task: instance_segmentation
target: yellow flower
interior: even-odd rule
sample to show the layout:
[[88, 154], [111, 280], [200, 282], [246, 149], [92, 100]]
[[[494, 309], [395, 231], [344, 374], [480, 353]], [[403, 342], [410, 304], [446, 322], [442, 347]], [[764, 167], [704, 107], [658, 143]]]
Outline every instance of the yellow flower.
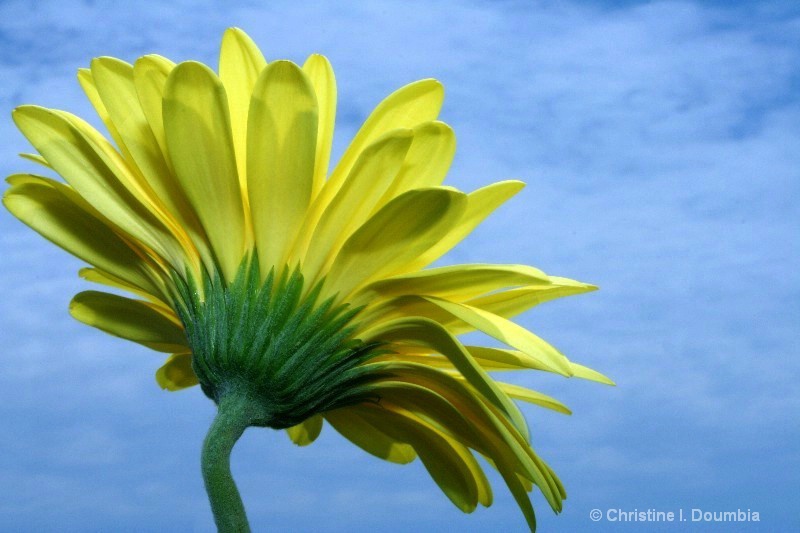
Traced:
[[[14, 121], [40, 155], [23, 154], [63, 177], [66, 183], [31, 174], [11, 175], [3, 204], [25, 224], [92, 266], [80, 272], [87, 280], [134, 293], [134, 299], [92, 290], [76, 295], [69, 309], [75, 318], [109, 333], [171, 355], [155, 375], [160, 386], [173, 391], [198, 384], [221, 408], [206, 444], [203, 469], [219, 527], [237, 528], [233, 508], [224, 501], [236, 488], [223, 482], [215, 496], [215, 476], [226, 476], [227, 454], [215, 455], [215, 440], [232, 426], [227, 452], [246, 426], [285, 427], [294, 442], [303, 446], [315, 440], [325, 421], [357, 446], [387, 461], [404, 464], [419, 457], [443, 492], [465, 513], [492, 503], [492, 492], [474, 452], [484, 456], [501, 474], [532, 528], [536, 522], [528, 494], [535, 484], [557, 513], [566, 493], [551, 468], [531, 449], [527, 424], [512, 398], [569, 414], [567, 407], [544, 394], [493, 380], [489, 371], [532, 369], [611, 383], [604, 375], [577, 364], [510, 318], [544, 301], [594, 290], [595, 286], [548, 275], [530, 266], [475, 264], [425, 269], [458, 243], [524, 184], [516, 181], [499, 182], [467, 194], [441, 184], [454, 155], [455, 141], [451, 127], [437, 120], [443, 97], [442, 85], [428, 78], [392, 92], [370, 115], [330, 174], [328, 170], [336, 108], [336, 83], [328, 60], [314, 54], [300, 67], [289, 61], [266, 62], [258, 48], [241, 30], [231, 28], [223, 37], [218, 73], [192, 60], [177, 65], [158, 55], [141, 56], [133, 65], [104, 56], [78, 72], [80, 83], [108, 129], [114, 144], [80, 118], [63, 111], [24, 105], [13, 112]], [[509, 347], [464, 346], [455, 336], [478, 330]]]

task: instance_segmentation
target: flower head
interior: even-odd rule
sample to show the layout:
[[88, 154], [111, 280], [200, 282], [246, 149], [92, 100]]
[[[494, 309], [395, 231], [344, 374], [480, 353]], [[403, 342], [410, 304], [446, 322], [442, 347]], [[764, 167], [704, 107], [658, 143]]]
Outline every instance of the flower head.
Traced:
[[[535, 485], [557, 513], [566, 493], [551, 468], [531, 450], [528, 428], [513, 398], [568, 413], [565, 406], [544, 394], [493, 380], [489, 371], [534, 369], [610, 383], [603, 375], [570, 361], [549, 344], [509, 319], [546, 300], [594, 290], [594, 286], [548, 275], [529, 266], [480, 264], [427, 268], [470, 233], [483, 219], [522, 188], [520, 181], [503, 181], [467, 194], [442, 184], [456, 148], [452, 129], [437, 119], [444, 94], [437, 80], [419, 80], [392, 93], [372, 112], [332, 171], [328, 172], [336, 107], [336, 85], [329, 61], [313, 54], [302, 67], [288, 61], [268, 62], [245, 33], [231, 28], [223, 38], [218, 74], [199, 62], [174, 63], [157, 55], [142, 56], [133, 65], [104, 56], [79, 72], [80, 83], [109, 131], [113, 143], [82, 119], [63, 111], [25, 105], [13, 111], [16, 124], [40, 154], [26, 156], [62, 176], [67, 183], [29, 173], [11, 176], [3, 205], [31, 228], [92, 266], [80, 272], [87, 280], [132, 293], [135, 299], [92, 290], [75, 295], [69, 311], [80, 321], [170, 355], [155, 376], [161, 387], [174, 391], [198, 384], [221, 408], [234, 396], [243, 426], [285, 427], [296, 444], [309, 444], [326, 422], [363, 450], [391, 462], [407, 463], [419, 457], [446, 495], [465, 513], [492, 502], [492, 492], [474, 452], [486, 457], [501, 474], [532, 528], [536, 523], [528, 494]], [[477, 329], [508, 347], [464, 346], [456, 336]]]

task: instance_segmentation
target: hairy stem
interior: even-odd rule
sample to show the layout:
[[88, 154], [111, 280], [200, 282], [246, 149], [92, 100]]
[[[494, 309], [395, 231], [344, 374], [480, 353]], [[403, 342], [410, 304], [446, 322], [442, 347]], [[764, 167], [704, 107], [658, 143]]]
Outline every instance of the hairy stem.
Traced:
[[243, 504], [230, 470], [230, 454], [235, 443], [252, 422], [251, 404], [246, 396], [232, 391], [220, 398], [217, 414], [204, 441], [201, 460], [203, 477], [217, 528], [220, 533], [248, 533], [250, 530]]

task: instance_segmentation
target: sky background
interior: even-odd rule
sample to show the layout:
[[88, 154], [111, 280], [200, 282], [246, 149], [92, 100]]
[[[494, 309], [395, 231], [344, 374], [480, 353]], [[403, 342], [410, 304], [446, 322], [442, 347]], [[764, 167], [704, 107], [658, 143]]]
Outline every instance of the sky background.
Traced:
[[[800, 334], [800, 128], [800, 10], [794, 2], [523, 2], [519, 1], [357, 2], [209, 2], [3, 1], [0, 8], [0, 171], [4, 175], [35, 168], [15, 155], [30, 148], [9, 119], [11, 109], [25, 102], [66, 109], [97, 122], [76, 81], [74, 72], [98, 55], [112, 55], [129, 61], [153, 51], [176, 60], [195, 59], [215, 65], [221, 34], [227, 26], [242, 26], [270, 59], [285, 58], [300, 62], [313, 51], [328, 55], [337, 74], [339, 98], [335, 152], [339, 154], [373, 106], [394, 89], [419, 78], [434, 77], [444, 82], [448, 94], [441, 118], [454, 127], [460, 144], [448, 183], [468, 191], [504, 178], [522, 178], [528, 186], [443, 261], [529, 263], [547, 272], [598, 284], [601, 291], [542, 305], [518, 319], [574, 359], [608, 374], [619, 384], [615, 388], [528, 371], [515, 380], [559, 398], [574, 410], [570, 417], [523, 405], [537, 451], [555, 468], [570, 494], [562, 515], [554, 516], [539, 493], [533, 496], [541, 531], [705, 530], [800, 531]], [[0, 215], [0, 314], [0, 531], [213, 531], [199, 468], [199, 448], [216, 409], [197, 387], [177, 394], [162, 391], [152, 378], [164, 357], [75, 322], [66, 310], [73, 293], [92, 288], [75, 275], [81, 264], [2, 211]], [[255, 531], [525, 531], [524, 521], [498, 475], [492, 475], [495, 505], [464, 516], [441, 493], [419, 462], [400, 467], [370, 457], [327, 428], [313, 446], [297, 448], [280, 432], [250, 429], [234, 450], [233, 467]], [[589, 511], [610, 510], [759, 511], [760, 523], [622, 524], [590, 521]]]

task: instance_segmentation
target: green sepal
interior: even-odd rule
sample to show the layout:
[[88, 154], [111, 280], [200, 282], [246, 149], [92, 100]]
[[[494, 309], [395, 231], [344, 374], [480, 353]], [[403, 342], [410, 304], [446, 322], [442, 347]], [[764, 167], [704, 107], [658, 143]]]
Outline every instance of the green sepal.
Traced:
[[361, 308], [350, 309], [347, 304], [334, 304], [335, 296], [319, 302], [323, 280], [306, 291], [303, 276], [299, 269], [284, 268], [278, 276], [273, 267], [263, 280], [256, 253], [243, 260], [232, 282], [226, 283], [218, 271], [203, 274], [202, 287], [189, 273], [173, 276], [178, 293], [174, 304], [183, 323], [192, 353], [192, 367], [205, 394], [217, 403], [229, 392], [245, 393], [259, 409], [251, 425], [282, 429], [291, 427], [316, 414], [353, 404], [377, 399], [370, 391], [369, 383], [375, 378], [361, 365], [370, 359], [385, 352], [379, 343], [365, 343], [352, 337], [356, 329], [354, 321]]

